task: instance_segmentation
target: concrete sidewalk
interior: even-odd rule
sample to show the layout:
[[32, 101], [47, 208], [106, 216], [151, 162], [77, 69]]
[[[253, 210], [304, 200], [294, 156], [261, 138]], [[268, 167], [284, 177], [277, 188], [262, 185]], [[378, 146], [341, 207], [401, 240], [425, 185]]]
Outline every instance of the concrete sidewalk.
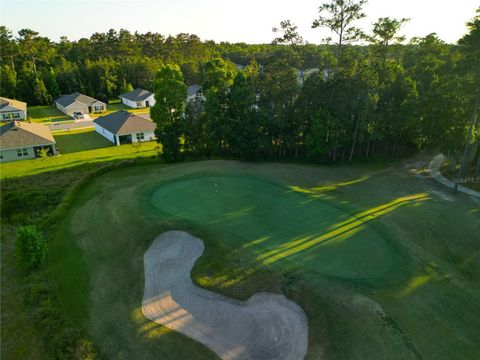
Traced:
[[[443, 154], [441, 154], [434, 157], [431, 161], [428, 167], [429, 172], [436, 181], [453, 190], [455, 183], [447, 178], [443, 175], [442, 175], [440, 170], [442, 165], [446, 158]], [[478, 192], [469, 188], [459, 185], [458, 187], [458, 191], [477, 198], [480, 198], [480, 192]]]

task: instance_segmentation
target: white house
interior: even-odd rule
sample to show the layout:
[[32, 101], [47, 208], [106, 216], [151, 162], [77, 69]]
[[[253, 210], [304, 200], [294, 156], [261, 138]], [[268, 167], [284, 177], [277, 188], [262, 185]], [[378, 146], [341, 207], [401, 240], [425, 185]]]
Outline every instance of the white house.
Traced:
[[27, 103], [7, 98], [0, 97], [0, 121], [23, 120], [27, 119]]
[[121, 110], [98, 118], [93, 121], [96, 131], [103, 136], [116, 145], [148, 141], [152, 141], [156, 139], [154, 131], [155, 131], [156, 127], [155, 123], [140, 116], [136, 115], [124, 110]]
[[154, 93], [140, 88], [138, 88], [130, 92], [125, 93], [120, 96], [122, 103], [132, 108], [139, 108], [154, 107], [155, 103]]
[[86, 114], [97, 112], [101, 112], [106, 111], [107, 105], [100, 101], [91, 97], [75, 92], [75, 93], [64, 95], [55, 100], [56, 107], [61, 111], [67, 115], [73, 115], [74, 112], [80, 112]]
[[47, 151], [47, 155], [56, 155], [56, 143], [48, 127], [44, 125], [20, 121], [13, 121], [1, 127], [0, 128], [0, 162], [4, 162], [20, 160], [32, 159], [40, 156], [41, 150], [44, 149]]
[[192, 85], [187, 88], [187, 102], [193, 100], [196, 96], [199, 91], [200, 91], [201, 87], [200, 85]]

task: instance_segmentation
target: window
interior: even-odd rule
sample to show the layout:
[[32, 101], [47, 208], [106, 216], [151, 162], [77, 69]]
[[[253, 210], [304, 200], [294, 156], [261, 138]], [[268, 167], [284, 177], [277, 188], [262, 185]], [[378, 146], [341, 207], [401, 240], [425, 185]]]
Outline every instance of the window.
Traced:
[[23, 148], [21, 149], [17, 149], [17, 156], [20, 157], [24, 156], [28, 156], [28, 150], [27, 148]]
[[28, 154], [28, 149], [26, 148], [22, 148], [22, 150], [23, 156], [27, 156]]
[[3, 120], [9, 120], [11, 118], [11, 114], [7, 113], [3, 113], [5, 114], [2, 114]]
[[137, 141], [141, 141], [144, 140], [144, 133], [137, 133], [136, 136]]
[[14, 113], [13, 116], [14, 119], [20, 119], [20, 114], [18, 113]]
[[95, 111], [102, 111], [103, 110], [103, 106], [101, 105], [97, 105], [93, 108], [95, 108]]
[[142, 107], [142, 102], [141, 101], [137, 101], [136, 104], [137, 107]]
[[17, 149], [17, 155], [18, 157], [22, 157], [22, 149]]

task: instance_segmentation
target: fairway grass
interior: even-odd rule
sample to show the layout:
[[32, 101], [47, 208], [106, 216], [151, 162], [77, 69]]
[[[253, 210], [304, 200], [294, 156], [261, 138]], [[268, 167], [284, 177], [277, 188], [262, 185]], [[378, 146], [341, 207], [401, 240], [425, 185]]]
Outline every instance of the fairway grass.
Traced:
[[212, 359], [216, 356], [203, 346], [144, 318], [141, 309], [144, 282], [143, 255], [155, 237], [167, 230], [185, 230], [205, 240], [205, 251], [192, 270], [192, 279], [205, 289], [243, 300], [258, 292], [281, 292], [303, 308], [309, 320], [309, 346], [307, 359], [329, 358], [336, 359], [472, 359], [480, 356], [480, 310], [478, 227], [480, 220], [478, 204], [463, 196], [447, 202], [430, 191], [434, 185], [407, 172], [401, 164], [388, 168], [383, 165], [361, 165], [328, 167], [279, 164], [252, 164], [224, 161], [211, 161], [169, 165], [146, 165], [116, 170], [98, 177], [82, 190], [50, 243], [51, 265], [63, 303], [74, 321], [94, 340], [100, 351], [106, 358], [185, 359], [194, 354], [196, 359]]

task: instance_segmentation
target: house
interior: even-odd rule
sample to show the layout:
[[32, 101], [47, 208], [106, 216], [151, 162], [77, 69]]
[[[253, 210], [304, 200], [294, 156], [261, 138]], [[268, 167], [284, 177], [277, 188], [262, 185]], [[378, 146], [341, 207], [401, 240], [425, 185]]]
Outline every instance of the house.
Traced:
[[138, 88], [130, 92], [125, 93], [120, 96], [122, 103], [132, 108], [142, 108], [151, 107], [155, 105], [154, 93], [140, 88]]
[[98, 118], [93, 121], [96, 131], [116, 145], [155, 140], [155, 132], [156, 127], [155, 123], [140, 116], [136, 115], [124, 110], [121, 110]]
[[106, 104], [98, 100], [88, 96], [76, 92], [68, 95], [63, 95], [57, 99], [55, 101], [56, 106], [59, 110], [67, 115], [73, 115], [74, 112], [80, 112], [86, 114], [97, 112], [101, 112], [106, 111]]
[[56, 155], [56, 143], [48, 127], [44, 125], [20, 121], [13, 121], [1, 127], [0, 128], [0, 162], [4, 162], [29, 159], [39, 157], [42, 149], [46, 150], [48, 155]]
[[27, 103], [16, 100], [13, 100], [8, 98], [0, 97], [0, 121], [23, 120], [27, 119]]
[[199, 91], [200, 91], [201, 87], [200, 85], [192, 85], [187, 88], [187, 101], [190, 101], [194, 99]]

